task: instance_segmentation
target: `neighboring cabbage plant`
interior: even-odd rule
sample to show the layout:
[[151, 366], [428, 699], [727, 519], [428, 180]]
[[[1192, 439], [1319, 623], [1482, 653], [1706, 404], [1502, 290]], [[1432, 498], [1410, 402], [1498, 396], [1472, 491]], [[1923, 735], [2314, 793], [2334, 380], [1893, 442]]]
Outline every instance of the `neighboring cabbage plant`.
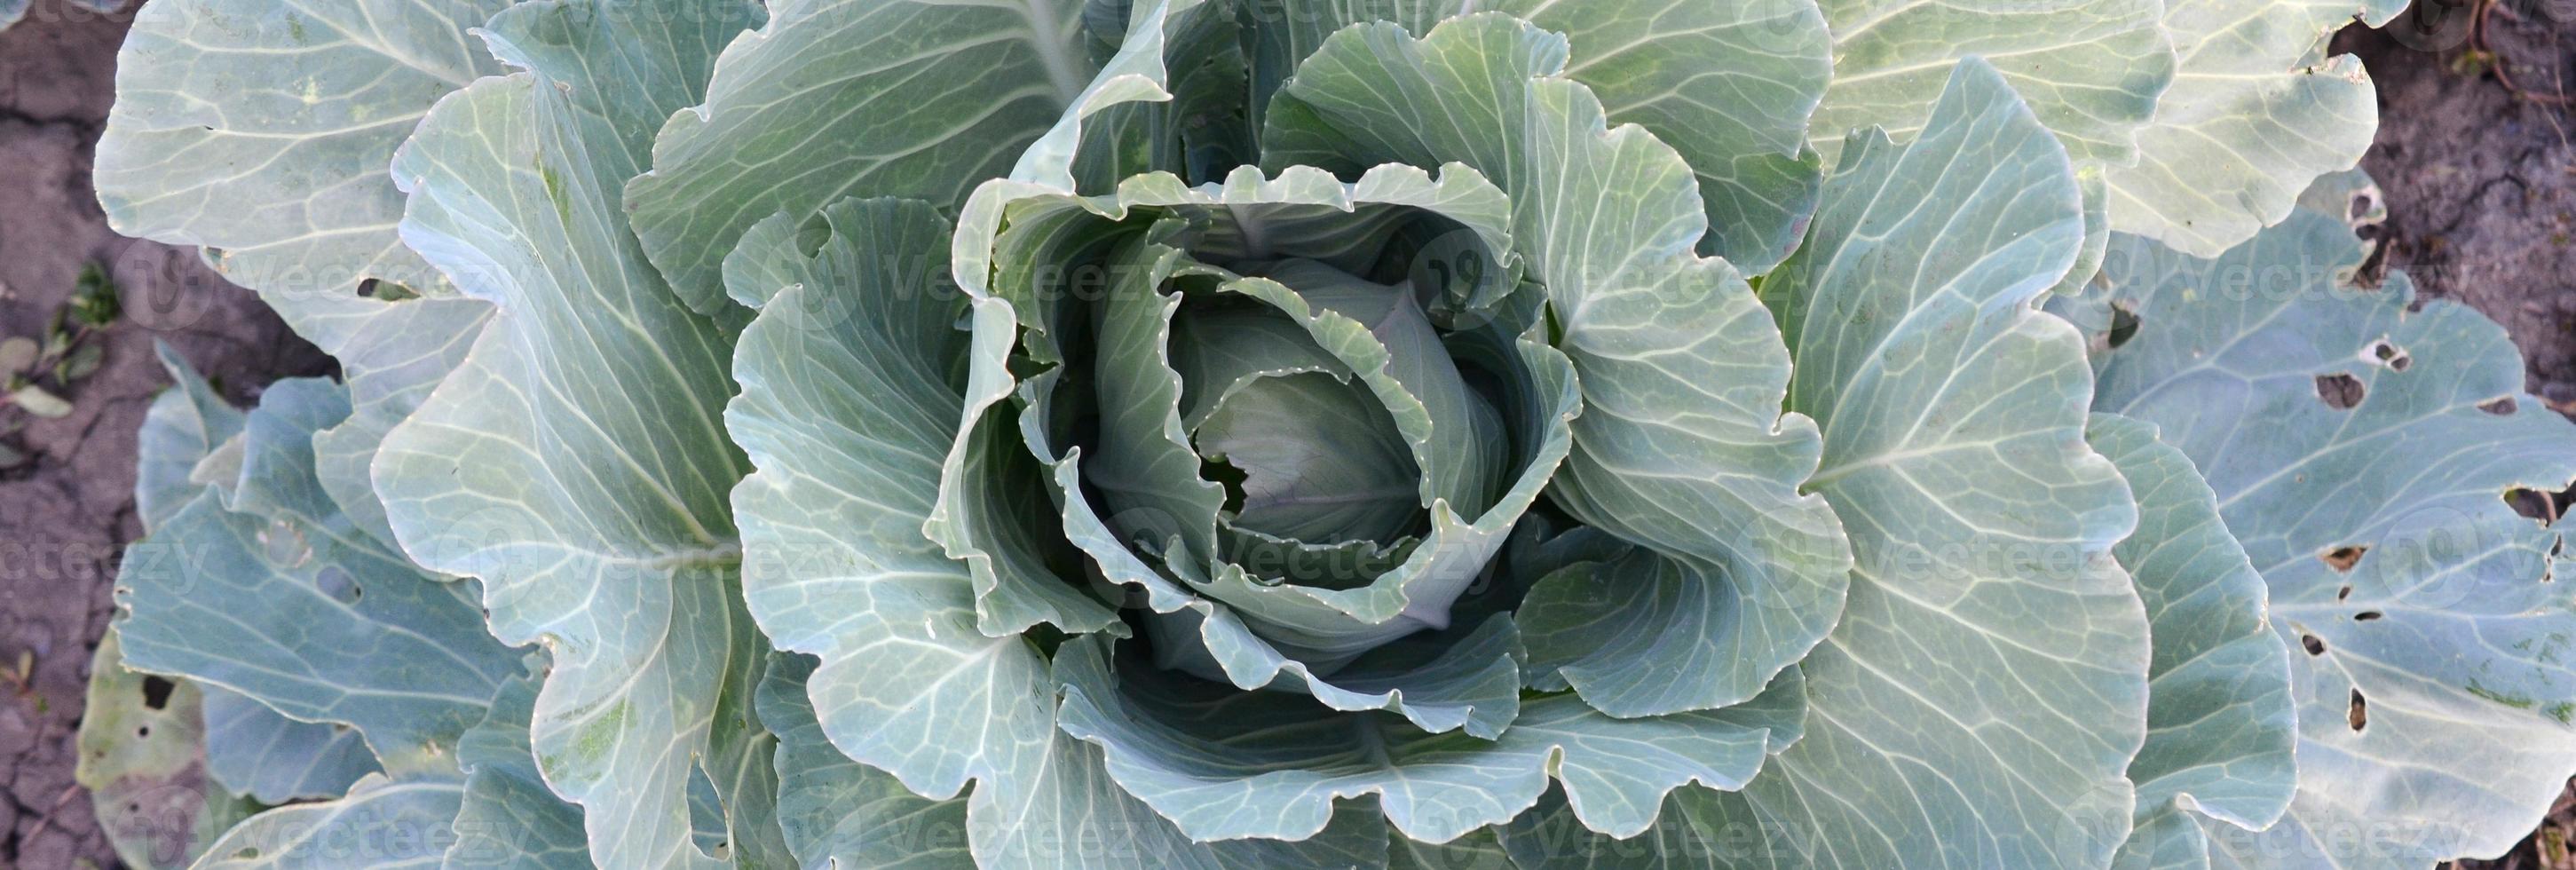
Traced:
[[[2576, 432], [2514, 391], [2511, 346], [2470, 312], [2347, 287], [2361, 241], [2311, 210], [2208, 263], [2125, 234], [2105, 198], [2187, 41], [2174, 13], [1572, 2], [1480, 6], [1148, 0], [1013, 4], [544, 0], [495, 10], [159, 0], [137, 27], [102, 163], [102, 194], [124, 225], [197, 242], [342, 363], [342, 382], [282, 381], [243, 419], [189, 376], [154, 408], [139, 499], [153, 530], [119, 579], [124, 664], [204, 688], [207, 770], [268, 809], [199, 848], [211, 866], [1715, 866], [1990, 867], [2408, 864], [2502, 850], [2576, 763], [2575, 690], [2556, 660], [2576, 621], [2548, 580], [2558, 534], [2511, 514], [2503, 494], [2576, 479]], [[2286, 202], [2332, 161], [2261, 171]], [[2223, 305], [2202, 300], [2244, 271], [2268, 276]], [[215, 732], [276, 734], [255, 757]], [[2237, 239], [2281, 212], [2256, 195]], [[188, 831], [230, 818], [204, 800]], [[2342, 209], [2337, 176], [2311, 205]]]

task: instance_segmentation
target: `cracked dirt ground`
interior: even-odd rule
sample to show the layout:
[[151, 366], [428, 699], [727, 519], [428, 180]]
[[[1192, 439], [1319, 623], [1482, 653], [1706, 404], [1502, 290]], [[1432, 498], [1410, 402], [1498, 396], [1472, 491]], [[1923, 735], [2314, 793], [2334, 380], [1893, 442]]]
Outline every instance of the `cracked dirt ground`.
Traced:
[[[2440, 38], [2403, 40], [2354, 27], [2339, 36], [2336, 49], [2360, 54], [2372, 75], [2382, 107], [2381, 127], [2362, 167], [2381, 185], [2388, 203], [2386, 266], [2407, 270], [2426, 294], [2458, 299], [2504, 325], [2525, 357], [2527, 389], [2563, 413], [2576, 413], [2576, 96], [2576, 3], [2546, 0], [2493, 0], [2477, 43], [2445, 30]], [[2466, 0], [2440, 0], [2462, 10], [2474, 5]]]
[[[89, 186], [90, 153], [111, 101], [113, 65], [127, 17], [104, 16], [55, 0], [39, 0], [23, 22], [0, 33], [0, 337], [41, 336], [85, 264], [96, 263], [119, 285], [124, 315], [100, 336], [106, 350], [100, 369], [66, 392], [74, 411], [60, 419], [37, 419], [14, 407], [0, 409], [0, 443], [26, 458], [0, 470], [0, 673], [0, 838], [0, 870], [117, 866], [93, 819], [89, 799], [73, 785], [74, 747], [90, 655], [108, 621], [115, 556], [141, 530], [133, 513], [135, 434], [150, 398], [168, 382], [153, 356], [153, 341], [166, 341], [241, 402], [276, 376], [320, 371], [328, 361], [293, 335], [248, 292], [227, 285], [199, 264], [194, 252], [120, 238], [107, 228]], [[22, 686], [15, 672], [21, 660], [33, 665]]]

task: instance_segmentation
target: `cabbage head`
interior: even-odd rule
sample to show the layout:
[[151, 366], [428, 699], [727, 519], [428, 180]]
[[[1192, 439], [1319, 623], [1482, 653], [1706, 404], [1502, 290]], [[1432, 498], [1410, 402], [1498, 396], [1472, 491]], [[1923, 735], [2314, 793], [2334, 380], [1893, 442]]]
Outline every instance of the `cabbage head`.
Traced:
[[[119, 580], [123, 664], [189, 681], [206, 713], [192, 750], [219, 783], [184, 818], [223, 833], [180, 837], [203, 866], [692, 867], [2414, 866], [2507, 848], [2576, 766], [2576, 677], [2560, 660], [2576, 619], [2549, 581], [2560, 532], [2517, 516], [2499, 496], [2576, 479], [2576, 432], [2518, 392], [2518, 358], [2491, 322], [2388, 283], [2362, 290], [2348, 173], [2369, 125], [2314, 124], [2367, 82], [2314, 50], [2312, 10], [2080, 0], [2027, 4], [1518, 2], [545, 0], [513, 4], [154, 0], [129, 44], [99, 182], [122, 227], [192, 242], [341, 362], [341, 381], [288, 381], [245, 417], [185, 371], [146, 431], [146, 540]], [[2260, 72], [2194, 49], [2245, 42]]]

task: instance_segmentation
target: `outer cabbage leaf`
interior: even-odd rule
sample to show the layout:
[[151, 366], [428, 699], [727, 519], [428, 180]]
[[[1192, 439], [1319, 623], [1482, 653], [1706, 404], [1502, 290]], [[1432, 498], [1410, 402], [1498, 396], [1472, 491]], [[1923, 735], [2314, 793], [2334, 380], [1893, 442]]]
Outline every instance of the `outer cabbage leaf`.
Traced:
[[372, 773], [356, 782], [346, 796], [330, 801], [296, 804], [268, 810], [237, 824], [211, 843], [191, 870], [254, 870], [324, 866], [358, 866], [381, 870], [439, 867], [445, 851], [445, 830], [458, 811], [463, 791], [460, 781], [452, 777], [427, 776], [396, 780]]
[[[1921, 129], [1953, 61], [1974, 55], [1994, 62], [2045, 125], [2056, 133], [2076, 164], [2085, 202], [2086, 238], [2075, 262], [2061, 282], [2060, 292], [2077, 293], [2097, 270], [2111, 220], [2108, 172], [2139, 161], [2141, 129], [2152, 122], [2179, 67], [2170, 36], [2157, 21], [2164, 8], [2157, 0], [2043, 0], [2033, 3], [1948, 3], [1919, 0], [1823, 0], [1824, 12], [1834, 36], [1834, 81], [1815, 117], [1810, 134], [1829, 159], [1838, 154], [1843, 134], [1876, 124], [1899, 140]], [[2211, 7], [2244, 0], [2210, 0]]]
[[483, 300], [460, 297], [426, 297], [395, 300], [328, 294], [300, 296], [272, 293], [263, 296], [298, 334], [335, 358], [352, 407], [348, 420], [315, 434], [314, 448], [320, 485], [352, 520], [388, 547], [399, 546], [370, 480], [370, 467], [387, 431], [414, 411], [463, 358], [489, 318], [493, 307]]
[[2156, 423], [2208, 478], [2221, 514], [2270, 588], [2272, 626], [2289, 650], [2300, 735], [2298, 793], [2282, 823], [2259, 835], [2211, 827], [2215, 865], [2309, 860], [2347, 865], [2423, 866], [2444, 857], [2499, 854], [2528, 831], [2576, 766], [2576, 677], [2565, 665], [2563, 644], [2576, 630], [2549, 564], [2565, 529], [2544, 529], [2514, 514], [2497, 495], [2516, 486], [2555, 490], [2576, 476], [2576, 442], [2567, 423], [2520, 391], [2522, 365], [2502, 330], [2467, 307], [2417, 298], [2402, 272], [2372, 290], [2347, 284], [2366, 252], [2342, 217], [2299, 209], [2287, 221], [2212, 260], [2200, 260], [2133, 236], [2115, 238], [2110, 265], [2114, 304], [2138, 316], [2137, 333], [2102, 357], [2098, 407]]
[[[760, 302], [760, 313], [745, 331], [735, 370], [744, 390], [727, 413], [731, 429], [760, 468], [733, 493], [750, 557], [745, 579], [750, 604], [779, 648], [820, 655], [822, 662], [806, 682], [826, 732], [850, 757], [892, 772], [916, 792], [950, 798], [971, 778], [1016, 771], [1044, 757], [1053, 714], [1034, 697], [1043, 691], [1044, 659], [1018, 632], [979, 632], [975, 574], [925, 534], [964, 404], [954, 380], [970, 350], [996, 352], [1011, 337], [1006, 313], [997, 329], [972, 335], [957, 330], [960, 301], [936, 292], [942, 224], [927, 204], [897, 199], [840, 202], [825, 211], [830, 236], [809, 255], [786, 217], [755, 227], [730, 263], [736, 297]], [[1086, 620], [1111, 619], [1109, 610], [1048, 573], [1023, 574], [1030, 560], [995, 560], [995, 595], [1085, 610]], [[976, 721], [978, 739], [957, 740], [953, 716]], [[966, 622], [948, 623], [952, 604], [962, 606]], [[992, 325], [995, 311], [978, 311], [977, 325]]]
[[1023, 168], [1028, 179], [1069, 186], [1083, 119], [1121, 101], [1164, 100], [1166, 39], [1214, 15], [1191, 13], [1200, 0], [1154, 0], [1134, 4], [1121, 51], [1101, 65], [1088, 56], [1083, 0], [1042, 0], [1005, 4], [930, 2], [926, 0], [800, 0], [778, 4], [767, 27], [737, 37], [718, 60], [704, 105], [671, 117], [653, 147], [652, 172], [636, 180], [627, 198], [646, 249], [685, 300], [702, 309], [722, 298], [721, 261], [752, 225], [782, 210], [801, 218], [846, 195], [920, 197], [945, 207], [959, 201], [979, 182]]
[[1390, 837], [1379, 810], [1365, 801], [1342, 804], [1322, 831], [1299, 841], [1253, 839], [1200, 842], [1183, 835], [1162, 813], [1133, 796], [1107, 772], [1100, 749], [1059, 732], [1048, 752], [1047, 763], [1008, 782], [1008, 801], [1019, 807], [1009, 820], [1024, 827], [997, 829], [992, 822], [970, 820], [970, 845], [980, 865], [1101, 868], [1164, 867], [1215, 870], [1265, 870], [1278, 867], [1369, 867], [1384, 864]]
[[788, 845], [801, 867], [902, 868], [955, 868], [967, 870], [976, 866], [967, 846], [967, 800], [933, 800], [917, 796], [892, 775], [851, 760], [831, 745], [816, 717], [806, 687], [815, 662], [808, 657], [785, 655], [773, 659], [758, 695], [758, 709], [768, 729], [778, 736], [779, 815]]
[[[2077, 178], [2082, 197], [2085, 235], [2074, 266], [2063, 276], [2047, 300], [2043, 300], [2044, 309], [2065, 318], [2060, 307], [2049, 303], [2062, 297], [2082, 297], [2089, 291], [2091, 280], [2099, 271], [2106, 252], [2110, 233], [2108, 209], [2107, 169], [2099, 163], [2087, 163], [2076, 166]], [[2091, 323], [2071, 321], [2081, 329], [2090, 329]]]
[[2064, 150], [1994, 69], [1975, 59], [1960, 63], [1921, 134], [1905, 147], [1866, 131], [1846, 145], [1804, 246], [1763, 284], [1798, 363], [1788, 401], [1825, 431], [1824, 467], [1808, 486], [1826, 496], [1849, 530], [1858, 561], [1843, 622], [1801, 666], [1811, 689], [1807, 732], [1740, 796], [1721, 796], [1726, 820], [1765, 832], [1760, 853], [1774, 863], [1885, 867], [2098, 866], [2107, 863], [2128, 827], [2134, 795], [2124, 774], [2146, 735], [2149, 663], [2147, 614], [2110, 550], [2137, 522], [2131, 489], [2082, 439], [2093, 384], [2074, 328], [2031, 307], [2076, 258], [2083, 234], [2079, 189]]
[[1445, 843], [1432, 844], [1400, 839], [1390, 844], [1387, 867], [1391, 870], [1490, 870], [1513, 867], [1512, 861], [1490, 828], [1477, 830]]
[[[1990, 59], [2042, 124], [2055, 133], [2073, 159], [2128, 164], [2139, 154], [2138, 131], [2159, 109], [2158, 97], [2175, 77], [2177, 65], [2172, 38], [2158, 25], [2163, 6], [2151, 0], [2041, 0], [2037, 2], [1942, 3], [1929, 0], [1822, 0], [1823, 15], [1833, 36], [1833, 76], [1811, 126], [1812, 143], [1831, 160], [1841, 152], [1845, 133], [1875, 125], [1901, 140], [1927, 128], [1954, 62], [1973, 55]], [[2209, 0], [2212, 7], [2239, 0]]]
[[[1489, 827], [1441, 845], [1409, 843], [1421, 866], [1471, 868], [1506, 866], [1534, 868], [1574, 865], [1598, 868], [1655, 868], [1725, 866], [1749, 857], [1741, 852], [1753, 830], [1729, 822], [1719, 810], [1720, 791], [1688, 784], [1667, 794], [1653, 825], [1625, 839], [1592, 830], [1569, 800], [1565, 788], [1550, 788], [1536, 805], [1505, 824]], [[1768, 751], [1776, 754], [1796, 742], [1802, 734], [1805, 699], [1802, 673], [1792, 668], [1767, 694], [1727, 712], [1761, 724], [1768, 732]]]
[[1805, 145], [1810, 115], [1823, 97], [1833, 68], [1825, 20], [1811, 0], [1757, 3], [1664, 3], [1639, 0], [1569, 4], [1542, 0], [1395, 2], [1384, 0], [1271, 0], [1251, 5], [1253, 82], [1250, 110], [1257, 127], [1274, 91], [1335, 32], [1354, 23], [1388, 21], [1420, 36], [1443, 20], [1473, 11], [1502, 12], [1568, 36], [1572, 55], [1562, 74], [1594, 91], [1613, 124], [1638, 123], [1689, 161], [1707, 215], [1700, 250], [1725, 258], [1747, 274], [1767, 273], [1796, 242], [1802, 222], [1813, 208], [1822, 168]]
[[2134, 829], [2114, 861], [2120, 867], [2206, 866], [2208, 847], [2201, 825], [2223, 823], [2248, 831], [2268, 829], [2287, 808], [2298, 779], [2292, 754], [2297, 734], [2286, 649], [2266, 625], [2266, 588], [2218, 514], [2214, 496], [2182, 452], [2157, 440], [2155, 427], [2113, 414], [2096, 413], [2088, 426], [2088, 440], [2124, 474], [2139, 502], [2138, 530], [2113, 549], [2130, 573], [2150, 616], [2155, 658], [2150, 671], [2147, 739], [2128, 772], [2138, 791]]
[[433, 292], [443, 280], [395, 237], [403, 200], [384, 168], [397, 146], [439, 98], [501, 68], [465, 34], [508, 4], [508, 0], [424, 4], [385, 0], [280, 3], [269, 0], [164, 0], [143, 5], [120, 52], [114, 104], [97, 152], [95, 183], [108, 220], [120, 232], [175, 244], [209, 246], [209, 259], [234, 283], [295, 298], [349, 293], [366, 277]]
[[1835, 37], [1833, 83], [1815, 117], [1817, 147], [1833, 155], [1832, 138], [1847, 128], [1878, 122], [1900, 137], [1918, 127], [1947, 61], [1973, 54], [1992, 58], [2079, 162], [2098, 161], [2107, 181], [2106, 213], [2112, 229], [2151, 236], [2197, 256], [2212, 256], [2283, 218], [2308, 180], [2354, 164], [2371, 141], [2377, 119], [2370, 83], [2357, 58], [2326, 55], [2331, 35], [2356, 16], [2369, 27], [2384, 23], [2406, 7], [2390, 0], [2345, 4], [2235, 0], [2184, 0], [2164, 5], [2128, 0], [1953, 5], [1907, 0], [1837, 0], [1823, 5]]
[[[1569, 453], [1549, 495], [1578, 519], [1654, 551], [1659, 569], [1622, 572], [1591, 587], [1532, 592], [1548, 603], [1523, 611], [1539, 673], [1557, 672], [1593, 705], [1614, 715], [1633, 716], [1718, 708], [1750, 698], [1822, 637], [1841, 605], [1850, 552], [1829, 506], [1795, 489], [1815, 468], [1819, 439], [1812, 423], [1778, 411], [1788, 376], [1788, 356], [1759, 302], [1728, 264], [1691, 253], [1706, 228], [1690, 165], [1639, 127], [1608, 128], [1593, 93], [1561, 75], [1568, 49], [1565, 40], [1503, 15], [1483, 14], [1445, 21], [1418, 40], [1391, 23], [1354, 26], [1328, 38], [1273, 101], [1264, 132], [1265, 164], [1311, 164], [1347, 174], [1387, 161], [1427, 166], [1455, 160], [1480, 169], [1513, 197], [1512, 239], [1531, 277], [1544, 285], [1559, 334], [1552, 343], [1569, 358], [1584, 400]], [[1423, 117], [1475, 118], [1471, 125], [1420, 124]], [[1616, 639], [1594, 629], [1611, 623], [1627, 627]]]
[[269, 805], [340, 796], [361, 776], [382, 770], [359, 732], [342, 724], [292, 720], [254, 699], [218, 686], [200, 686], [203, 697], [207, 768], [230, 791]]
[[1561, 792], [1552, 790], [1536, 807], [1506, 825], [1493, 829], [1500, 846], [1518, 868], [1546, 868], [1573, 864], [1606, 870], [1645, 870], [1758, 865], [1748, 845], [1757, 833], [1731, 820], [1719, 810], [1719, 793], [1701, 788], [1683, 788], [1668, 796], [1657, 824], [1642, 834], [1621, 840], [1586, 829], [1574, 815]]
[[[483, 580], [491, 631], [511, 643], [542, 643], [554, 661], [529, 726], [539, 768], [554, 791], [583, 806], [592, 859], [608, 867], [707, 866], [751, 858], [774, 840], [767, 742], [749, 707], [766, 646], [738, 601], [739, 554], [726, 497], [743, 466], [718, 417], [730, 386], [731, 329], [691, 312], [646, 262], [619, 205], [624, 182], [643, 169], [653, 126], [699, 99], [718, 47], [758, 15], [749, 6], [718, 0], [638, 4], [575, 2], [526, 5], [494, 19], [485, 36], [497, 56], [530, 72], [484, 79], [442, 101], [395, 159], [396, 180], [411, 193], [401, 235], [466, 293], [498, 307], [465, 359], [384, 441], [371, 468], [393, 532], [423, 566]], [[691, 781], [721, 797], [728, 858], [714, 857], [693, 841]]]
[[195, 498], [204, 487], [189, 480], [198, 463], [242, 431], [245, 413], [229, 404], [175, 350], [157, 341], [154, 350], [174, 386], [153, 399], [137, 437], [136, 512], [147, 534]]
[[2109, 169], [2112, 228], [2149, 237], [2194, 256], [2213, 257], [2287, 216], [2300, 192], [2320, 175], [2354, 166], [2372, 141], [2377, 127], [2377, 96], [2357, 56], [2326, 56], [2332, 35], [2356, 19], [2372, 28], [2387, 22], [2408, 6], [2396, 0], [2326, 3], [2291, 0], [2172, 0], [2162, 15], [2166, 31], [2172, 34], [2179, 60], [2172, 85], [2158, 104], [2153, 122], [2138, 130], [2139, 160]]
[[493, 700], [486, 718], [462, 736], [457, 757], [466, 774], [460, 806], [450, 827], [455, 835], [440, 866], [448, 870], [483, 868], [590, 870], [581, 809], [558, 798], [546, 785], [537, 767], [528, 727], [538, 691], [537, 681], [522, 677], [506, 682]]
[[1438, 843], [1514, 818], [1536, 802], [1552, 778], [1562, 785], [1586, 828], [1631, 836], [1653, 824], [1666, 793], [1692, 782], [1723, 789], [1741, 788], [1769, 755], [1775, 729], [1794, 728], [1804, 687], [1795, 677], [1781, 679], [1767, 695], [1726, 709], [1630, 719], [1611, 718], [1564, 693], [1526, 702], [1509, 730], [1490, 741], [1465, 734], [1424, 732], [1386, 714], [1340, 712], [1289, 693], [1243, 692], [1225, 684], [1192, 680], [1112, 652], [1109, 639], [1093, 636], [1067, 643], [1053, 661], [1066, 700], [1060, 714], [1064, 731], [1106, 750], [1108, 775], [1194, 840], [1228, 840], [1247, 837], [1298, 840], [1326, 834], [1335, 799], [1375, 795], [1389, 822], [1408, 839]]

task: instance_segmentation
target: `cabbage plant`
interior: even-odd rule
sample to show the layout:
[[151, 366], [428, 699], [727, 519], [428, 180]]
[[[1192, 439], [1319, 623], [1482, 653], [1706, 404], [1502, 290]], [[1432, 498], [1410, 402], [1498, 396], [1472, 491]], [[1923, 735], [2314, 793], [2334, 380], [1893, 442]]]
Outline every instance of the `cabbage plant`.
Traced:
[[[2576, 438], [2527, 395], [2502, 332], [2464, 308], [2413, 299], [2401, 275], [2362, 290], [2348, 174], [2370, 124], [2310, 125], [2358, 71], [2297, 44], [2292, 82], [2187, 48], [2325, 27], [2274, 7], [1538, 3], [1487, 5], [1146, 0], [1005, 4], [574, 0], [433, 6], [157, 0], [129, 40], [99, 186], [120, 227], [194, 243], [341, 363], [341, 379], [281, 382], [244, 416], [188, 374], [153, 408], [138, 499], [152, 529], [119, 578], [121, 660], [203, 692], [205, 794], [182, 831], [274, 806], [187, 846], [202, 866], [2172, 866], [2413, 865], [2507, 848], [2576, 766], [2557, 531], [2516, 516], [2502, 496], [2576, 479]], [[2156, 173], [2253, 172], [2224, 206]], [[2260, 110], [2196, 129], [2225, 91]]]

